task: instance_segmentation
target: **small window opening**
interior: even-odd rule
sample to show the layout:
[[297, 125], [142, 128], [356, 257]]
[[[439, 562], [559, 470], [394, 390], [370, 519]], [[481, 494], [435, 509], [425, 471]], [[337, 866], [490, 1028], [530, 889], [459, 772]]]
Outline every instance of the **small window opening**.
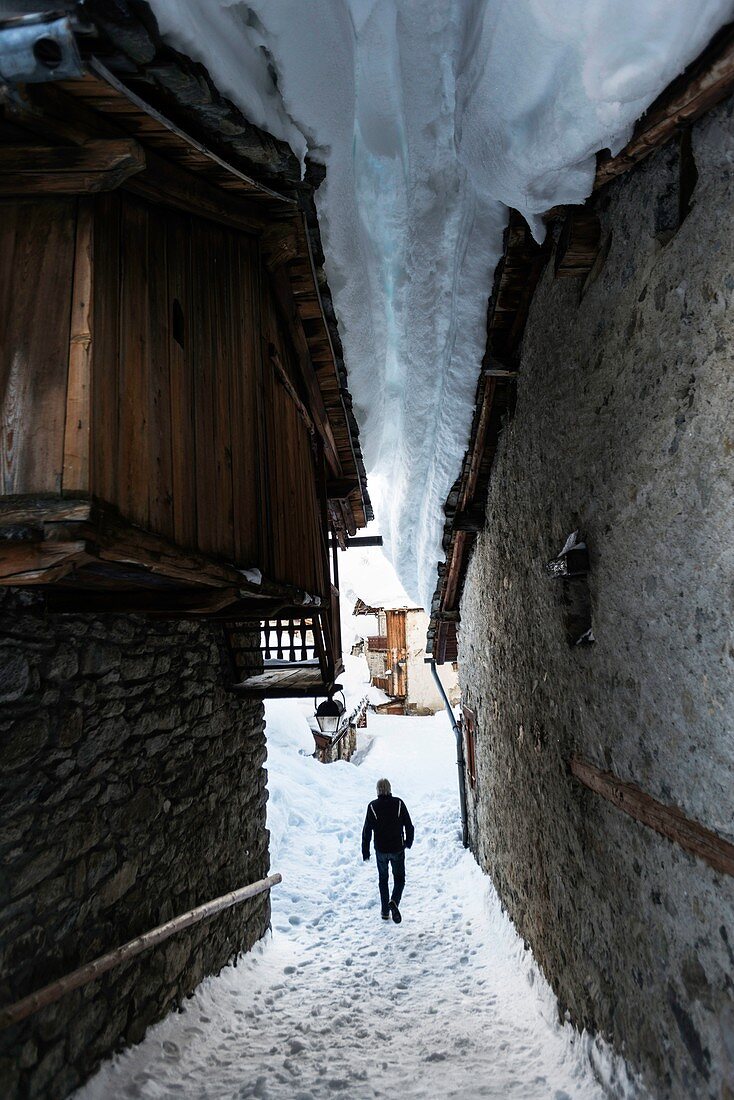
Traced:
[[585, 575], [580, 577], [564, 578], [563, 583], [564, 623], [567, 640], [570, 646], [589, 645], [594, 642], [592, 627], [591, 600], [588, 579]]
[[592, 626], [592, 610], [590, 590], [588, 582], [589, 562], [588, 548], [577, 530], [569, 535], [560, 554], [546, 565], [546, 571], [549, 576], [561, 581], [564, 612], [564, 622], [566, 637], [570, 646], [589, 645], [595, 641]]
[[698, 178], [698, 173], [693, 148], [691, 128], [686, 126], [679, 134], [676, 145], [671, 143], [669, 156], [673, 159], [667, 185], [657, 195], [655, 206], [655, 237], [663, 248], [673, 239], [693, 207], [693, 197]]
[[173, 300], [172, 311], [172, 334], [174, 339], [183, 350], [185, 347], [185, 320], [183, 310], [180, 302], [177, 298]]
[[681, 133], [679, 139], [679, 225], [683, 222], [692, 209], [692, 199], [698, 179], [698, 172], [693, 149], [691, 128], [687, 127]]

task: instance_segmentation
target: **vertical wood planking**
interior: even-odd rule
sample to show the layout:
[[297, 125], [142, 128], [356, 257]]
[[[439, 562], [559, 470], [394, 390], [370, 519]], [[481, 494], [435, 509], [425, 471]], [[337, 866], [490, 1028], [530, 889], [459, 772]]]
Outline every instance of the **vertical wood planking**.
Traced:
[[256, 265], [254, 273], [252, 298], [254, 315], [256, 319], [255, 348], [255, 371], [256, 375], [255, 398], [255, 408], [256, 446], [258, 458], [257, 482], [258, 498], [259, 561], [264, 572], [269, 577], [273, 577], [273, 529], [270, 489], [271, 476], [267, 420], [267, 407], [268, 381], [271, 371], [265, 355], [268, 329], [264, 311], [264, 306], [267, 280], [258, 243]]
[[230, 380], [231, 403], [232, 469], [235, 560], [242, 565], [260, 562], [259, 492], [258, 487], [259, 469], [256, 410], [257, 406], [257, 383], [256, 358], [259, 348], [259, 328], [254, 299], [256, 280], [257, 247], [242, 234], [232, 234], [229, 241], [231, 274], [230, 283], [229, 320], [232, 331], [233, 362]]
[[149, 353], [148, 430], [147, 434], [149, 479], [148, 484], [148, 506], [150, 529], [169, 538], [174, 535], [172, 461], [170, 380], [168, 359], [171, 325], [171, 312], [168, 299], [166, 214], [162, 212], [149, 217], [148, 235]]
[[[392, 669], [392, 686], [389, 694], [403, 697], [406, 693], [406, 669], [405, 665], [406, 651], [406, 612], [402, 610], [387, 611], [386, 618], [387, 647]], [[402, 660], [403, 666], [399, 665]]]
[[231, 561], [236, 558], [235, 549], [233, 489], [231, 382], [233, 375], [239, 368], [235, 350], [234, 333], [229, 314], [232, 298], [232, 257], [230, 243], [232, 232], [217, 226], [214, 231], [214, 280], [211, 290], [213, 325], [213, 372], [217, 477], [216, 491], [219, 514], [220, 544], [217, 552]]
[[203, 551], [213, 551], [216, 546], [213, 489], [215, 470], [213, 439], [213, 419], [211, 385], [211, 351], [208, 338], [208, 289], [211, 285], [209, 267], [209, 259], [205, 226], [198, 219], [191, 219], [191, 268], [190, 325], [192, 352], [196, 461], [197, 544]]
[[14, 437], [18, 427], [17, 412], [18, 368], [16, 364], [17, 346], [20, 340], [19, 327], [15, 322], [16, 254], [20, 230], [19, 226], [22, 207], [18, 203], [5, 205], [0, 223], [0, 492], [4, 494], [14, 492], [18, 445]]
[[[272, 566], [274, 579], [283, 580], [286, 575], [283, 562], [284, 516], [286, 505], [281, 489], [283, 481], [282, 464], [282, 454], [284, 442], [288, 430], [287, 411], [283, 405], [283, 389], [275, 380], [272, 366], [268, 358], [268, 346], [271, 342], [281, 351], [274, 316], [272, 297], [267, 279], [263, 278], [263, 353], [266, 358], [264, 365], [265, 443], [268, 456], [268, 480], [267, 491], [270, 503], [270, 523]], [[296, 539], [300, 535], [293, 521], [292, 530]]]
[[65, 492], [89, 493], [90, 488], [90, 448], [93, 341], [94, 202], [89, 198], [81, 198], [78, 203], [71, 313], [62, 487]]
[[94, 343], [92, 396], [91, 492], [97, 497], [107, 502], [117, 502], [118, 442], [119, 425], [118, 420], [120, 339], [121, 261], [120, 247], [121, 223], [120, 194], [113, 192], [95, 198], [93, 303]]
[[118, 506], [125, 517], [145, 527], [149, 527], [149, 503], [148, 488], [150, 480], [148, 434], [150, 430], [148, 401], [150, 369], [148, 239], [149, 217], [148, 207], [125, 196], [122, 203], [122, 276], [120, 326], [119, 420], [118, 457]]
[[194, 368], [196, 443], [196, 484], [198, 541], [201, 549], [232, 559], [234, 551], [229, 425], [229, 365], [223, 313], [225, 232], [220, 227], [195, 219], [192, 228], [192, 285], [191, 308], [195, 355]]
[[71, 297], [75, 243], [76, 199], [6, 204], [0, 220], [0, 276], [2, 280], [0, 303], [0, 488], [3, 494], [61, 492], [62, 480]]
[[[166, 242], [169, 322], [169, 372], [172, 461], [173, 525], [175, 542], [185, 547], [195, 547], [197, 543], [196, 444], [194, 420], [193, 346], [194, 334], [191, 312], [193, 302], [190, 247], [191, 221], [187, 215], [169, 212], [167, 216], [167, 238]], [[178, 314], [178, 330], [174, 334], [173, 319], [174, 308]]]

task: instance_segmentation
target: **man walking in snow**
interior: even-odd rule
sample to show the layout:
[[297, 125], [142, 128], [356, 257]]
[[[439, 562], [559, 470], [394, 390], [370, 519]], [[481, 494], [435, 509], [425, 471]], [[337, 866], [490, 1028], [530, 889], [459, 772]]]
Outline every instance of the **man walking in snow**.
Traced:
[[[362, 848], [363, 860], [367, 861], [370, 857], [370, 844], [373, 833], [376, 859], [378, 870], [382, 920], [387, 920], [391, 917], [396, 924], [402, 921], [399, 905], [405, 884], [405, 849], [413, 846], [414, 828], [408, 811], [403, 801], [391, 795], [391, 783], [384, 778], [377, 781], [377, 798], [368, 805], [362, 836]], [[389, 893], [388, 870], [392, 866], [393, 882], [392, 898]]]

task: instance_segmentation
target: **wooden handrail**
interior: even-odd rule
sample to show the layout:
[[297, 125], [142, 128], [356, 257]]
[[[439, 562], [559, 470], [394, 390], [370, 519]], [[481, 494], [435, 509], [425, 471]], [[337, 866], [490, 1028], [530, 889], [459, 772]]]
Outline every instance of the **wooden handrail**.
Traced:
[[276, 873], [266, 878], [221, 896], [186, 912], [128, 942], [108, 953], [99, 957], [26, 997], [0, 1010], [0, 1029], [4, 1029], [26, 1018], [41, 1009], [53, 1003], [69, 992], [99, 978], [103, 974], [169, 938], [176, 933], [252, 897], [265, 892], [282, 881], [282, 876]]

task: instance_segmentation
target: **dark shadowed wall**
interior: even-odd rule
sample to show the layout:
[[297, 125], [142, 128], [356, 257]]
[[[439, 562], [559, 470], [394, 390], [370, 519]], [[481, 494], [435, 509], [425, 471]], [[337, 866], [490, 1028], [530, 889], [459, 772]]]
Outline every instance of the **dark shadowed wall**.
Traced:
[[[268, 874], [265, 744], [262, 704], [241, 700], [224, 690], [216, 628], [198, 623], [149, 622], [141, 618], [46, 615], [38, 597], [0, 590], [0, 958], [0, 1003], [7, 1004], [169, 918]], [[147, 1026], [183, 999], [206, 974], [216, 972], [238, 951], [249, 948], [266, 930], [270, 911], [266, 894], [173, 937], [170, 941], [0, 1035], [0, 1094], [4, 1097], [63, 1097], [117, 1047], [141, 1040]]]

